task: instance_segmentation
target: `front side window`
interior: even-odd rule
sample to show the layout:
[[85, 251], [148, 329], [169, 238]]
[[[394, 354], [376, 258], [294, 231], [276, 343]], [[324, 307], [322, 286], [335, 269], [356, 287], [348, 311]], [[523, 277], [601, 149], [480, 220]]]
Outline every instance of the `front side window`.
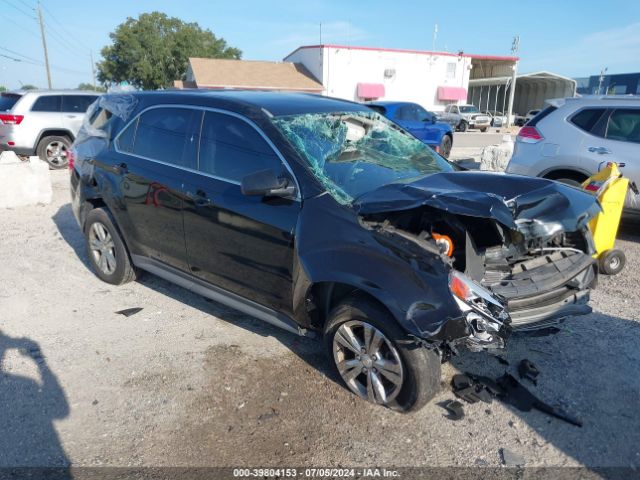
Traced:
[[31, 111], [38, 112], [61, 112], [61, 104], [62, 96], [53, 96], [49, 95], [39, 97], [34, 103], [32, 107]]
[[609, 139], [627, 142], [640, 143], [640, 109], [616, 109], [611, 115], [608, 123], [605, 137]]
[[472, 105], [466, 105], [460, 107], [460, 112], [463, 113], [480, 113], [478, 108], [476, 106]]
[[315, 113], [276, 117], [272, 120], [276, 126], [306, 162], [310, 171], [336, 200], [343, 204], [350, 204], [361, 195], [391, 183], [409, 182], [429, 174], [455, 170], [452, 166], [429, 147], [385, 118], [374, 112], [357, 112]]
[[205, 173], [236, 182], [241, 182], [245, 176], [262, 170], [273, 169], [279, 175], [282, 171], [282, 163], [271, 147], [253, 127], [235, 116], [206, 111], [202, 126], [198, 169]]
[[97, 96], [87, 95], [66, 95], [62, 97], [62, 112], [69, 113], [85, 113], [90, 105], [97, 99]]
[[186, 148], [191, 137], [188, 132], [193, 110], [185, 108], [178, 108], [155, 108], [142, 113], [138, 119], [132, 153], [150, 159], [174, 165], [186, 166]]

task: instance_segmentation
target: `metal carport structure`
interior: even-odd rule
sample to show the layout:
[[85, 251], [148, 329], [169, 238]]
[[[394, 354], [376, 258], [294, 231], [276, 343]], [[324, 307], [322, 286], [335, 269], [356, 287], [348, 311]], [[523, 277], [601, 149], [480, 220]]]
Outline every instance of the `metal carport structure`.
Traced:
[[[576, 81], [570, 78], [545, 71], [517, 75], [515, 79], [515, 91], [513, 109], [514, 115], [524, 115], [530, 110], [542, 108], [546, 100], [553, 98], [574, 97], [576, 92]], [[495, 77], [473, 78], [469, 80], [468, 102], [475, 105], [482, 111], [491, 110], [506, 112], [508, 108], [510, 89], [513, 80], [513, 76], [499, 76]]]

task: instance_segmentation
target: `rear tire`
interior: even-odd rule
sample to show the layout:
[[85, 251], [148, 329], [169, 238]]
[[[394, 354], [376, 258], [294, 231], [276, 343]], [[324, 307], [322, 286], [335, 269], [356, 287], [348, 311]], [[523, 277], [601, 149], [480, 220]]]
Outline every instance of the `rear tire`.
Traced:
[[40, 141], [36, 149], [37, 156], [42, 160], [48, 163], [51, 169], [62, 169], [68, 167], [68, 161], [67, 154], [72, 142], [68, 137], [60, 136], [45, 136]]
[[452, 141], [450, 135], [446, 135], [442, 138], [440, 146], [440, 154], [445, 158], [449, 158], [450, 153], [452, 148]]
[[131, 262], [129, 254], [119, 233], [115, 227], [108, 212], [103, 208], [97, 208], [90, 211], [87, 216], [84, 230], [86, 246], [90, 262], [95, 273], [101, 280], [114, 285], [119, 285], [133, 281], [136, 277], [136, 272]]
[[[333, 309], [325, 326], [324, 340], [328, 355], [339, 376], [352, 392], [364, 399], [382, 405], [399, 412], [417, 411], [436, 395], [440, 387], [441, 369], [439, 356], [434, 352], [416, 344], [400, 327], [388, 311], [374, 301], [362, 296], [356, 295], [346, 299]], [[376, 387], [381, 385], [385, 395], [380, 395]], [[343, 339], [356, 337], [354, 342]], [[381, 348], [375, 349], [376, 344]]]
[[623, 251], [616, 249], [612, 249], [604, 252], [598, 257], [598, 263], [600, 272], [607, 275], [616, 275], [623, 269], [626, 263], [626, 257]]

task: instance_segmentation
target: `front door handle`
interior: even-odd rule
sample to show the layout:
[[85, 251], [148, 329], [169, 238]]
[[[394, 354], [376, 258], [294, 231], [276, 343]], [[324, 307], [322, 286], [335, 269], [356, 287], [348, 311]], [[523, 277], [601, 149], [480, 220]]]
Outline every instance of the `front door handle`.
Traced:
[[118, 169], [120, 174], [123, 175], [128, 173], [128, 166], [124, 161], [117, 166], [117, 170]]
[[596, 147], [590, 146], [592, 147], [588, 147], [588, 151], [594, 153], [601, 154], [599, 155], [607, 154], [611, 154], [611, 150], [605, 147]]

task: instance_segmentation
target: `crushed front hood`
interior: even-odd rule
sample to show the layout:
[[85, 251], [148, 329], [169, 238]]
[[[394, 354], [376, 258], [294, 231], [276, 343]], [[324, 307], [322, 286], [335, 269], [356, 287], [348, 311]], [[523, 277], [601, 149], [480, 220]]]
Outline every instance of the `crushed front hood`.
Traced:
[[357, 212], [362, 215], [411, 209], [424, 205], [454, 214], [494, 219], [509, 228], [520, 231], [527, 238], [549, 237], [563, 231], [576, 231], [585, 226], [589, 220], [601, 211], [600, 205], [593, 195], [554, 181], [538, 178], [486, 172], [465, 172], [446, 172], [429, 175], [410, 183], [396, 183], [387, 185], [358, 197], [354, 203]]

